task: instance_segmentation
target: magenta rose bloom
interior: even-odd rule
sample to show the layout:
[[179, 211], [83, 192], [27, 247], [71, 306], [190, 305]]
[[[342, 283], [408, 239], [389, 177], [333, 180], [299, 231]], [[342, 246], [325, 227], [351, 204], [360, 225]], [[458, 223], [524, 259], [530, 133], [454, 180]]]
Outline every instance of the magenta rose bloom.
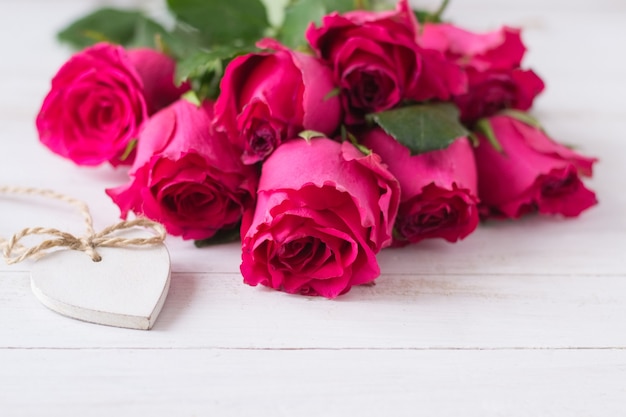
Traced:
[[468, 79], [468, 91], [453, 98], [460, 110], [462, 121], [470, 125], [482, 118], [491, 116], [503, 109], [510, 108], [521, 110], [526, 110], [530, 108], [536, 96], [544, 90], [544, 82], [531, 70], [522, 70], [520, 66], [526, 50], [518, 29], [504, 27], [496, 31], [480, 34], [471, 32], [450, 24], [426, 24], [420, 33], [419, 42], [423, 47], [443, 52], [448, 59], [461, 65], [466, 71]]
[[475, 150], [478, 172], [479, 196], [486, 215], [500, 217], [517, 218], [529, 212], [537, 211], [544, 214], [560, 214], [567, 217], [573, 217], [597, 203], [595, 194], [586, 188], [579, 176], [591, 176], [593, 163], [597, 160], [581, 155], [553, 141], [540, 129], [508, 116], [497, 116], [488, 119], [495, 136], [502, 147], [502, 153], [495, 149], [482, 134], [478, 134], [480, 144]]
[[520, 30], [504, 26], [500, 30], [484, 33], [477, 33], [471, 32], [454, 25], [445, 23], [428, 23], [423, 26], [419, 36], [419, 44], [425, 48], [443, 52], [449, 60], [460, 62], [466, 68], [473, 68], [479, 71], [492, 70], [504, 70], [520, 67], [526, 49], [521, 39]]
[[220, 85], [221, 93], [216, 103], [215, 110], [218, 129], [225, 131], [233, 142], [243, 151], [242, 159], [247, 165], [263, 160], [286, 139], [296, 137], [302, 130], [313, 130], [328, 135], [332, 135], [339, 126], [342, 116], [340, 103], [337, 97], [327, 97], [334, 89], [331, 70], [318, 59], [307, 54], [290, 50], [271, 39], [266, 39], [259, 42], [256, 46], [275, 50], [266, 52], [254, 53], [235, 58], [227, 67]]
[[452, 94], [460, 94], [466, 91], [466, 77], [458, 66], [445, 58], [441, 52], [422, 48], [417, 43], [418, 24], [407, 0], [400, 0], [395, 11], [374, 12], [370, 11], [354, 11], [343, 14], [332, 13], [324, 17], [319, 29], [312, 24], [305, 33], [309, 43], [320, 57], [330, 62], [334, 70], [335, 81], [341, 90], [344, 108], [347, 113], [347, 123], [359, 123], [365, 114], [392, 109], [406, 100], [422, 101], [432, 99], [448, 100]]
[[151, 115], [164, 108], [176, 101], [185, 93], [191, 88], [188, 83], [184, 83], [180, 86], [176, 86], [174, 81], [176, 66], [176, 62], [169, 56], [155, 50], [147, 48], [128, 49], [127, 53], [130, 61], [142, 80], [144, 96], [148, 107], [148, 115]]
[[375, 154], [365, 156], [349, 142], [339, 143], [323, 137], [309, 141], [295, 139], [283, 144], [264, 163], [259, 186], [256, 209], [245, 216], [242, 224], [243, 250], [241, 269], [245, 283], [255, 286], [259, 284], [287, 292], [333, 298], [348, 291], [352, 286], [373, 281], [381, 273], [375, 256], [381, 248], [390, 244], [392, 228], [399, 202], [399, 185]]
[[141, 50], [127, 52], [122, 47], [104, 43], [99, 43], [76, 54], [62, 66], [52, 81], [51, 89], [44, 101], [36, 121], [40, 141], [54, 152], [71, 160], [78, 165], [98, 165], [107, 161], [114, 165], [132, 162], [132, 157], [120, 160], [131, 140], [136, 138], [146, 118], [154, 111], [176, 99], [178, 92], [184, 91], [175, 88], [173, 83], [174, 65], [172, 59], [160, 53]]
[[253, 167], [243, 165], [237, 151], [223, 134], [212, 131], [213, 103], [205, 102], [201, 108], [182, 99], [156, 114], [148, 121], [140, 136], [135, 161], [130, 171], [131, 180], [129, 184], [113, 189], [107, 189], [107, 193], [119, 207], [123, 218], [131, 211], [162, 223], [170, 234], [179, 235], [186, 239], [204, 239], [212, 237], [219, 229], [236, 227], [245, 209], [253, 207], [258, 173]]
[[527, 110], [531, 108], [535, 98], [544, 88], [544, 82], [531, 70], [523, 70], [518, 68], [510, 70], [480, 72], [470, 68], [466, 71], [468, 75], [468, 93], [457, 96], [453, 99], [461, 113], [461, 120], [466, 124], [470, 125], [482, 118], [491, 116], [504, 109]]
[[409, 150], [381, 129], [377, 128], [360, 135], [361, 142], [380, 156], [391, 172], [399, 181], [401, 188], [401, 200], [394, 230], [394, 246], [402, 246], [431, 238], [442, 238], [450, 242], [454, 242], [467, 236], [475, 230], [478, 224], [476, 165], [471, 145], [468, 140], [464, 138], [457, 140], [447, 148], [412, 156]]

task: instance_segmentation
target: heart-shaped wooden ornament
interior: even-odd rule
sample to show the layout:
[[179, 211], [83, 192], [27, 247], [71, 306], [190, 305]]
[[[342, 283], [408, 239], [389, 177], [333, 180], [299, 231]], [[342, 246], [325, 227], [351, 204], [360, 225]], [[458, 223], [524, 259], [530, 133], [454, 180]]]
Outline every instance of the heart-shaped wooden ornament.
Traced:
[[152, 328], [166, 298], [170, 284], [170, 258], [165, 245], [160, 244], [147, 247], [97, 248], [98, 252], [102, 257], [101, 261], [95, 262], [82, 251], [62, 250], [47, 255], [36, 262], [31, 271], [31, 288], [37, 298], [47, 307], [63, 315], [88, 322], [118, 327], [147, 330]]

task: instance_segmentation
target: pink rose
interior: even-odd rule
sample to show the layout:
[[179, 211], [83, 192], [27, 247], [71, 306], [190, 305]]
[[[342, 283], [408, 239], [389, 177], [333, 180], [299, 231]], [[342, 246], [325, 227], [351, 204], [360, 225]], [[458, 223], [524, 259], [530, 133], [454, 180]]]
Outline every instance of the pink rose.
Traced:
[[249, 54], [234, 59], [227, 67], [221, 83], [221, 93], [215, 105], [216, 124], [220, 130], [225, 131], [236, 145], [243, 150], [243, 160], [247, 165], [263, 160], [285, 140], [297, 136], [302, 130], [314, 130], [331, 136], [339, 126], [342, 114], [338, 97], [327, 97], [333, 90], [332, 75], [330, 69], [318, 59], [307, 54], [290, 50], [271, 39], [265, 39], [256, 44], [261, 48], [269, 48], [275, 51]]
[[475, 230], [478, 223], [476, 166], [471, 145], [466, 138], [456, 140], [449, 148], [411, 156], [409, 149], [377, 127], [358, 137], [364, 145], [380, 155], [384, 163], [388, 165], [390, 172], [400, 181], [401, 191], [401, 201], [394, 230], [394, 246], [401, 246], [430, 238], [442, 238], [450, 242], [454, 242], [467, 236]]
[[176, 67], [176, 62], [170, 57], [162, 53], [152, 49], [146, 48], [128, 49], [127, 54], [132, 64], [142, 80], [144, 95], [148, 108], [148, 114], [151, 115], [176, 101], [185, 93], [190, 89], [189, 83], [184, 83], [180, 86], [176, 86], [174, 82], [174, 78]]
[[583, 211], [597, 203], [595, 194], [586, 188], [579, 176], [590, 176], [595, 159], [583, 156], [553, 141], [541, 129], [534, 127], [508, 116], [497, 116], [488, 119], [496, 138], [502, 147], [502, 152], [497, 151], [482, 134], [478, 134], [480, 144], [475, 150], [478, 172], [479, 196], [486, 213], [493, 216], [515, 218], [532, 211], [548, 214], [560, 214], [568, 217], [577, 216]]
[[518, 68], [506, 71], [491, 71], [479, 72], [472, 69], [467, 69], [468, 79], [468, 93], [457, 96], [453, 100], [459, 108], [462, 121], [470, 125], [482, 118], [491, 116], [504, 109], [510, 108], [524, 111], [530, 109], [536, 96], [544, 90], [544, 82], [531, 70], [524, 70]]
[[455, 96], [454, 101], [460, 109], [462, 121], [470, 125], [482, 118], [491, 116], [503, 109], [510, 108], [521, 110], [529, 110], [536, 96], [545, 88], [543, 81], [531, 70], [521, 70], [520, 65], [526, 49], [523, 43], [518, 29], [504, 27], [496, 31], [480, 34], [470, 32], [450, 24], [425, 24], [418, 42], [424, 47], [445, 53], [448, 59], [459, 64], [466, 70], [468, 79], [468, 92]]
[[449, 60], [458, 62], [466, 68], [472, 68], [478, 71], [495, 70], [505, 70], [520, 67], [526, 49], [521, 39], [519, 29], [504, 27], [498, 30], [486, 33], [474, 33], [451, 24], [442, 23], [438, 24], [428, 23], [423, 26], [419, 39], [419, 43], [422, 47], [443, 52]]
[[144, 50], [127, 52], [121, 47], [101, 42], [78, 53], [63, 65], [52, 81], [51, 89], [44, 101], [36, 122], [41, 142], [54, 152], [71, 160], [78, 165], [97, 165], [107, 161], [114, 165], [132, 162], [132, 157], [122, 161], [121, 157], [132, 139], [136, 138], [146, 118], [151, 114], [149, 110], [156, 110], [176, 98], [172, 91], [178, 91], [173, 84], [174, 65], [172, 59], [157, 52], [148, 53]]
[[370, 11], [353, 11], [341, 15], [335, 12], [324, 17], [318, 29], [312, 23], [305, 34], [309, 42], [319, 56], [330, 62], [334, 69], [335, 81], [341, 89], [344, 108], [348, 114], [347, 123], [357, 123], [362, 121], [364, 115], [394, 108], [406, 100], [422, 101], [432, 99], [448, 100], [452, 94], [460, 94], [466, 90], [466, 79], [459, 67], [446, 59], [440, 51], [422, 49], [417, 43], [418, 24], [406, 0], [400, 0], [395, 11], [374, 12]]
[[260, 284], [287, 292], [333, 298], [348, 291], [351, 286], [373, 281], [380, 273], [375, 255], [381, 248], [390, 244], [392, 228], [399, 202], [399, 185], [375, 154], [365, 156], [349, 142], [339, 143], [323, 137], [308, 142], [299, 138], [281, 145], [264, 163], [258, 192], [256, 210], [245, 215], [242, 225], [243, 249], [241, 270], [245, 282], [254, 286]]
[[213, 104], [207, 101], [200, 108], [183, 99], [157, 113], [148, 121], [140, 136], [135, 161], [130, 172], [131, 181], [127, 185], [107, 190], [107, 193], [120, 208], [123, 218], [131, 211], [162, 223], [171, 235], [180, 235], [185, 239], [204, 239], [212, 237], [218, 230], [236, 226], [245, 210], [253, 206], [257, 180], [256, 170], [252, 167], [243, 165], [236, 150], [224, 135], [212, 130]]

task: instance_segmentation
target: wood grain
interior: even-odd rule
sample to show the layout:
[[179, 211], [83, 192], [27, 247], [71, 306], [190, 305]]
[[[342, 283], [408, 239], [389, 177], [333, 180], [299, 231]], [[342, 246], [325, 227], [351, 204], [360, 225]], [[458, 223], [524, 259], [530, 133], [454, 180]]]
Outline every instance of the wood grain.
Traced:
[[[624, 188], [626, 144], [626, 59], [621, 52], [626, 35], [626, 3], [620, 0], [576, 1], [469, 0], [450, 4], [449, 18], [473, 29], [490, 30], [503, 23], [522, 27], [529, 50], [526, 62], [547, 80], [548, 89], [537, 102], [535, 112], [552, 136], [600, 159], [591, 186], [596, 190], [601, 204], [576, 220], [532, 217], [519, 222], [490, 222], [461, 244], [430, 242], [415, 247], [385, 251], [379, 256], [383, 274], [374, 287], [358, 287], [339, 300], [296, 297], [244, 285], [238, 270], [241, 255], [237, 244], [198, 250], [189, 242], [167, 238], [173, 270], [170, 294], [152, 331], [144, 332], [93, 325], [61, 317], [42, 306], [29, 291], [29, 263], [0, 268], [0, 416], [201, 415], [232, 416], [377, 416], [622, 416], [626, 407], [626, 194]], [[70, 53], [56, 44], [52, 34], [67, 22], [99, 4], [140, 6], [162, 15], [161, 0], [112, 1], [34, 0], [27, 2], [2, 2], [0, 17], [3, 57], [0, 61], [0, 183], [51, 188], [89, 202], [97, 229], [115, 222], [119, 212], [102, 190], [125, 182], [125, 170], [79, 168], [51, 154], [38, 143], [33, 121], [53, 74]], [[60, 204], [4, 197], [0, 202], [0, 235], [5, 236], [29, 225], [53, 226], [79, 235], [82, 220]]]
[[[522, 417], [547, 416], [621, 416], [626, 402], [626, 390], [622, 383], [626, 378], [626, 353], [622, 350], [594, 351], [575, 350], [501, 351], [407, 351], [345, 350], [335, 351], [287, 350], [275, 351], [253, 350], [115, 350], [90, 349], [86, 350], [14, 350], [2, 353], [13, 365], [0, 378], [0, 397], [5, 408], [14, 416], [48, 415], [53, 416], [167, 415], [186, 416], [218, 415], [224, 417], [248, 415], [275, 416], [323, 416], [328, 417], [392, 415], [396, 417], [426, 415], [457, 417], [461, 415]], [[40, 393], [35, 398], [23, 392]]]

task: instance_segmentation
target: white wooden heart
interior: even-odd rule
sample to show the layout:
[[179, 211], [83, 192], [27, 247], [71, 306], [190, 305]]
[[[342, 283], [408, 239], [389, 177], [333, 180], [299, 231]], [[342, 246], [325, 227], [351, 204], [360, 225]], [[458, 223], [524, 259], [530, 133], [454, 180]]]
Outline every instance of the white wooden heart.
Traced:
[[127, 247], [121, 248], [111, 248], [101, 247], [97, 249], [102, 258], [101, 262], [95, 262], [83, 252], [71, 250], [61, 250], [47, 255], [36, 262], [31, 271], [31, 288], [37, 298], [47, 307], [61, 314], [84, 321], [111, 326], [147, 330], [152, 327], [163, 305], [170, 286], [170, 257], [164, 244], [138, 248]]

